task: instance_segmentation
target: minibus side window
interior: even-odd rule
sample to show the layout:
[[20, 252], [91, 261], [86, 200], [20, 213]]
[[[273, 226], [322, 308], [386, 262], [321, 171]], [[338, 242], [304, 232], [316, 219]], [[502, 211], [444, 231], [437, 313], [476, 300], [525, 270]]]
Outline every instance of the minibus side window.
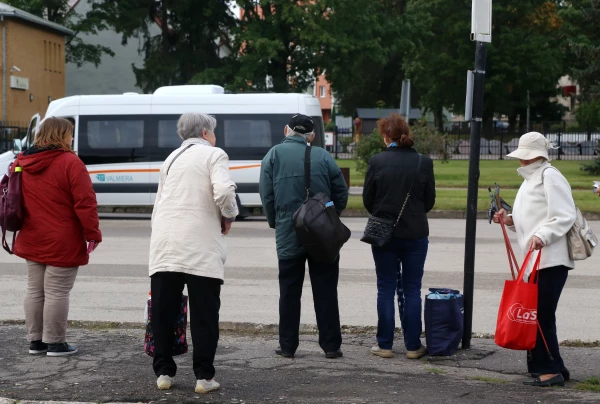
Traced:
[[139, 116], [84, 116], [80, 117], [78, 147], [78, 154], [85, 164], [101, 164], [148, 161], [148, 153], [144, 138], [147, 117]]

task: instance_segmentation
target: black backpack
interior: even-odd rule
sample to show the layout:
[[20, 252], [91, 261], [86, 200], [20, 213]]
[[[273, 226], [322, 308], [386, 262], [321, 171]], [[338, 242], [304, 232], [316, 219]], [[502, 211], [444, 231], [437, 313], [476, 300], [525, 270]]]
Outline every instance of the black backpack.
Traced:
[[311, 162], [310, 158], [311, 146], [307, 145], [305, 153], [305, 177], [306, 199], [299, 209], [293, 214], [293, 219], [297, 237], [311, 258], [318, 262], [331, 263], [335, 262], [343, 245], [349, 240], [351, 232], [341, 221], [329, 196], [319, 193], [310, 198], [310, 174]]

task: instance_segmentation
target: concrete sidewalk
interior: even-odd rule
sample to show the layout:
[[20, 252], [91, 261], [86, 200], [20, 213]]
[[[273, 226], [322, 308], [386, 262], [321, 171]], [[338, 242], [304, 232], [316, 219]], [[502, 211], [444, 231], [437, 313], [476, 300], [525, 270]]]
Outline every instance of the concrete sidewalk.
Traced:
[[401, 338], [396, 342], [394, 359], [384, 359], [373, 356], [369, 351], [375, 340], [374, 334], [345, 334], [343, 346], [344, 358], [328, 361], [320, 350], [315, 334], [302, 335], [300, 346], [295, 359], [285, 359], [274, 355], [273, 350], [277, 345], [277, 336], [272, 334], [258, 334], [243, 330], [222, 333], [216, 359], [217, 379], [221, 384], [221, 390], [205, 395], [194, 394], [195, 380], [191, 366], [191, 353], [178, 358], [179, 369], [174, 387], [168, 391], [159, 391], [156, 386], [150, 358], [143, 353], [143, 332], [142, 328], [70, 328], [67, 340], [79, 346], [79, 354], [66, 358], [53, 358], [28, 355], [24, 325], [3, 324], [0, 328], [0, 395], [0, 403], [10, 403], [14, 400], [45, 400], [89, 402], [251, 403], [507, 403], [600, 402], [600, 392], [575, 390], [578, 382], [592, 376], [600, 376], [600, 354], [597, 348], [563, 348], [563, 356], [574, 380], [564, 388], [543, 389], [523, 386], [521, 381], [526, 380], [525, 353], [499, 349], [491, 340], [474, 339], [471, 350], [461, 351], [451, 357], [426, 357], [421, 360], [406, 360]]

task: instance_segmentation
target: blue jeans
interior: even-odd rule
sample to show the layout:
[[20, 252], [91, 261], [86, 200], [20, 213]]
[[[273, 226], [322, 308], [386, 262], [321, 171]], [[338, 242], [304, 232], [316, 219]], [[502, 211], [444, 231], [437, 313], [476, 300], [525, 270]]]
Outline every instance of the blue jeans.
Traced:
[[416, 239], [405, 239], [393, 238], [389, 245], [383, 248], [371, 247], [376, 267], [378, 293], [377, 298], [378, 323], [377, 340], [380, 349], [392, 349], [395, 326], [395, 318], [394, 297], [397, 293], [399, 312], [406, 349], [412, 351], [418, 350], [421, 346], [420, 336], [422, 331], [422, 311], [421, 288], [425, 262], [429, 243], [428, 238]]

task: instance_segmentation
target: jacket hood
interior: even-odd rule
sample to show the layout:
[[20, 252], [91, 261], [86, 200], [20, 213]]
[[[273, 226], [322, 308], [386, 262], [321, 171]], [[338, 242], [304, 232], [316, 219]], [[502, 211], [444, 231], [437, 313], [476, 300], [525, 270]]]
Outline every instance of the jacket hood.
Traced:
[[32, 173], [38, 173], [43, 171], [59, 156], [67, 152], [59, 149], [45, 150], [34, 150], [19, 155], [16, 163], [23, 168], [24, 171]]

